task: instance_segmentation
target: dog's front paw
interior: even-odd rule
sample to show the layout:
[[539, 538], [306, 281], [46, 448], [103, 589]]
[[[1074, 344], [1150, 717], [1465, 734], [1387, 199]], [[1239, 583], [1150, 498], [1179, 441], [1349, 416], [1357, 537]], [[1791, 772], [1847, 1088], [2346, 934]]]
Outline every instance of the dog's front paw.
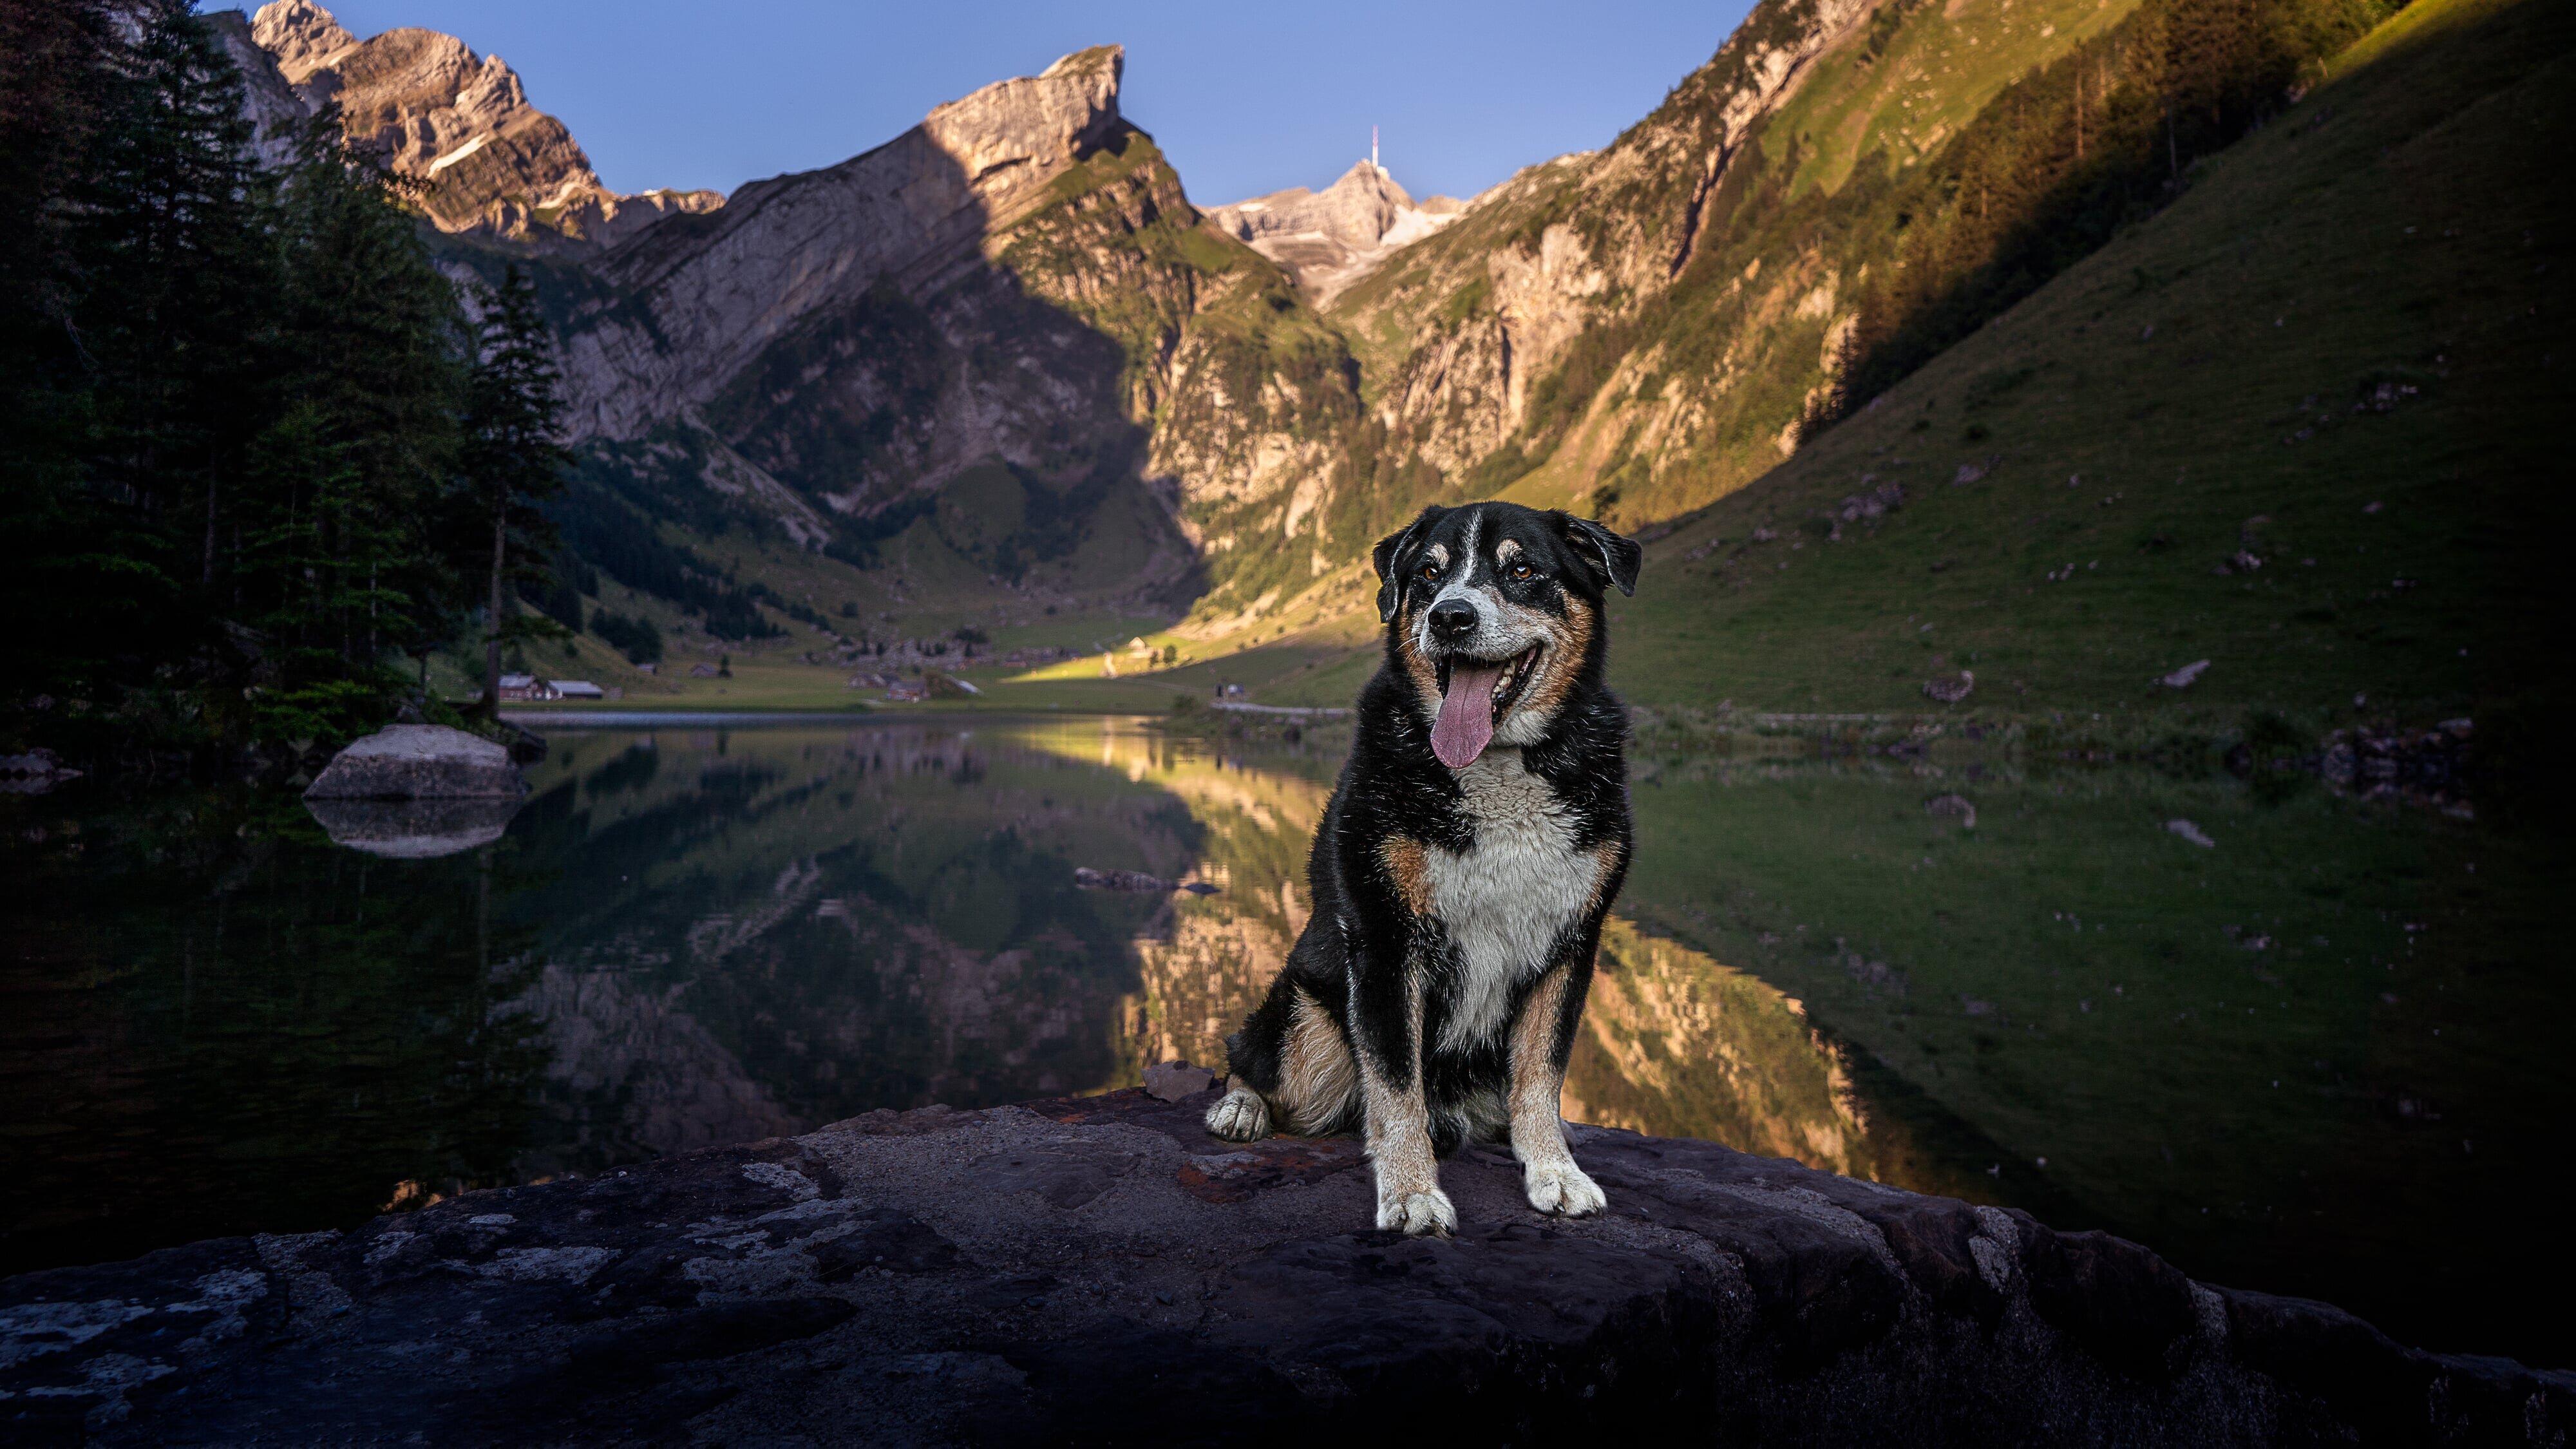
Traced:
[[1424, 1191], [1389, 1194], [1380, 1199], [1376, 1225], [1382, 1230], [1400, 1231], [1410, 1235], [1438, 1234], [1444, 1236], [1454, 1233], [1457, 1221], [1454, 1208], [1446, 1193], [1435, 1187]]
[[1533, 1163], [1524, 1175], [1527, 1198], [1533, 1207], [1544, 1213], [1573, 1217], [1587, 1216], [1603, 1211], [1607, 1199], [1597, 1184], [1570, 1160]]
[[1215, 1137], [1234, 1142], [1250, 1142], [1270, 1135], [1271, 1125], [1266, 1102], [1258, 1093], [1239, 1087], [1230, 1091], [1210, 1109], [1205, 1119], [1206, 1129]]

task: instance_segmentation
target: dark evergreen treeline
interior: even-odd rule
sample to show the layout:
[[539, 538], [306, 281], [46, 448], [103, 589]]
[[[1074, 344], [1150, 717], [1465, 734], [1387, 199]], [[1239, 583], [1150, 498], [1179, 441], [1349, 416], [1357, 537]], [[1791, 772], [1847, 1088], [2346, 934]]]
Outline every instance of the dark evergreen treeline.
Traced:
[[12, 625], [14, 671], [0, 698], [0, 735], [162, 756], [247, 740], [340, 737], [386, 719], [427, 652], [469, 633], [495, 639], [553, 627], [495, 607], [507, 579], [535, 580], [554, 545], [534, 502], [552, 489], [566, 459], [552, 440], [553, 386], [542, 325], [524, 279], [464, 300], [431, 263], [400, 180], [344, 147], [329, 116], [292, 135], [283, 165], [261, 165], [235, 66], [185, 0], [0, 0], [0, 382], [10, 413], [0, 448], [0, 607]]
[[1874, 266], [1845, 359], [1839, 400], [1865, 401], [1916, 369], [2178, 194], [2191, 164], [2230, 145], [2292, 103], [2323, 62], [2403, 7], [2404, 0], [2147, 0], [2120, 26], [2011, 84], [1938, 153], [1876, 199], [1876, 219], [1893, 234], [1893, 265]]

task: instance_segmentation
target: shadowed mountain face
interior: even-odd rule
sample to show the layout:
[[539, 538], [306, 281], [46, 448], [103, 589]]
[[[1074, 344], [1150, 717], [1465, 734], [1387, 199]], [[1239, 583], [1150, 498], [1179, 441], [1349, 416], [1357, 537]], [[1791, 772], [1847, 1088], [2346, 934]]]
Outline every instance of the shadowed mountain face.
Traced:
[[[1461, 209], [1413, 200], [1372, 163], [1316, 193], [1290, 189], [1200, 214], [1155, 143], [1120, 114], [1121, 51], [1102, 46], [941, 107], [907, 133], [835, 167], [750, 184], [719, 211], [670, 215], [610, 247], [543, 267], [587, 467], [558, 509], [571, 545], [671, 630], [721, 582], [733, 641], [796, 622], [830, 632], [817, 609], [1039, 628], [1049, 608], [1163, 617], [1200, 658], [1293, 633], [1355, 643], [1370, 621], [1367, 547], [1425, 503], [1495, 495], [1593, 514], [1636, 531], [1691, 518], [1863, 413], [2120, 233], [2193, 204], [2211, 159], [2306, 97], [2390, 13], [2392, 0], [1948, 0], [1764, 0], [1723, 47], [1606, 149], [1535, 164]], [[492, 275], [515, 254], [489, 197], [524, 196], [533, 216], [587, 172], [561, 128], [526, 106], [506, 68], [425, 31], [355, 42], [306, 0], [278, 0], [256, 27], [288, 76], [336, 94], [433, 192], [452, 269]], [[2058, 356], [2005, 359], [1949, 392], [1968, 414], [2049, 394], [2108, 411], [2131, 392], [2107, 333], [2073, 332]], [[1833, 497], [1925, 498], [1893, 468], [1937, 466], [1964, 486], [2018, 456], [1981, 416], [1941, 421], [1940, 457], [1861, 465]], [[2223, 477], [2199, 432], [2166, 476]], [[2178, 255], [2134, 291], [2211, 274]], [[2210, 515], [2269, 516], [2277, 500], [2229, 498]], [[1684, 673], [1658, 702], [1691, 703], [1709, 681]], [[2457, 367], [2393, 354], [2341, 367]], [[2312, 402], [2351, 377], [2281, 384]], [[2256, 208], [2266, 216], [2309, 206], [2311, 187]], [[2390, 314], [2378, 288], [2346, 300]]]
[[[832, 591], [907, 606], [925, 598], [1034, 612], [1039, 603], [1114, 603], [1134, 611], [1177, 613], [1204, 590], [1209, 543], [1191, 520], [1204, 498], [1268, 498], [1320, 467], [1359, 409], [1347, 352], [1268, 259], [1201, 222], [1154, 142], [1119, 116], [1120, 49], [1103, 46], [935, 109], [918, 128], [836, 167], [751, 184], [715, 214], [674, 218], [584, 264], [540, 274], [560, 324], [572, 431], [585, 442], [591, 468], [565, 506], [575, 539], [685, 518], [704, 540], [734, 531], [761, 548], [783, 543], [815, 576], [852, 564], [869, 573]], [[505, 253], [459, 249], [454, 265], [495, 275]]]

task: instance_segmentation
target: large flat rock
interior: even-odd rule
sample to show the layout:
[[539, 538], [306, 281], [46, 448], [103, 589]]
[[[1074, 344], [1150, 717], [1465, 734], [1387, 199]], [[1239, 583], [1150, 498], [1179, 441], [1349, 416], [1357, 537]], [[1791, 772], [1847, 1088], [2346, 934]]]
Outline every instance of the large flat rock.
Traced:
[[1477, 1149], [1443, 1166], [1463, 1224], [1454, 1240], [1409, 1240], [1371, 1231], [1369, 1173], [1354, 1141], [1282, 1139], [1236, 1148], [1199, 1129], [1211, 1090], [1167, 1102], [1134, 1090], [978, 1111], [879, 1112], [817, 1131], [586, 1178], [468, 1195], [342, 1233], [208, 1242], [115, 1265], [26, 1275], [0, 1284], [0, 1440], [107, 1443], [1257, 1443], [1424, 1432], [1469, 1445], [1643, 1429], [1701, 1444], [2566, 1443], [2576, 1426], [2576, 1376], [2406, 1350], [2335, 1308], [2197, 1285], [2141, 1247], [2097, 1233], [2056, 1233], [2023, 1214], [1907, 1193], [1707, 1145], [1578, 1127], [1574, 1149], [1611, 1197], [1604, 1217], [1567, 1223], [1528, 1210], [1507, 1156]]
[[459, 730], [437, 725], [393, 725], [349, 744], [326, 766], [304, 793], [307, 800], [406, 800], [518, 799], [527, 789], [505, 746]]

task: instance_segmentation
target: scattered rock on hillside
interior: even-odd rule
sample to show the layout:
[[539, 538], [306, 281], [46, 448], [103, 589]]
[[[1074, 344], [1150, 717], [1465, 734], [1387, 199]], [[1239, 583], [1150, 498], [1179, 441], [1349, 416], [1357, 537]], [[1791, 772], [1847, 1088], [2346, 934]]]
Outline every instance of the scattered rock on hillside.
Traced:
[[506, 747], [456, 729], [432, 725], [395, 725], [359, 740], [342, 750], [304, 793], [312, 800], [355, 800], [517, 799], [527, 788]]
[[2372, 793], [2423, 792], [2436, 804], [2445, 804], [2458, 794], [2467, 762], [2467, 744], [2474, 730], [2470, 719], [2455, 719], [2429, 730], [2413, 731], [2358, 729], [2331, 733], [2316, 768], [2334, 785], [2360, 788]]
[[40, 747], [23, 754], [0, 756], [0, 793], [40, 794], [82, 775], [83, 771], [65, 766], [51, 750]]
[[1962, 701], [1972, 693], [1974, 686], [1974, 672], [1963, 669], [1956, 679], [1937, 679], [1926, 681], [1922, 687], [1922, 694], [1944, 704], [1954, 704]]
[[1927, 815], [1961, 817], [1963, 829], [1975, 829], [1977, 819], [1975, 805], [1956, 793], [1948, 793], [1934, 798], [1926, 802]]
[[1868, 960], [1858, 952], [1846, 954], [1844, 966], [1847, 975], [1874, 993], [1882, 990], [1899, 997], [1909, 995], [1910, 981], [1906, 973], [1883, 961]]
[[2194, 845], [2205, 848], [2215, 848], [2215, 841], [2205, 833], [2192, 820], [2177, 818], [2165, 822], [2165, 830]]
[[[1846, 522], [1878, 519], [1901, 508], [1905, 498], [1905, 490], [1900, 483], [1883, 483], [1866, 492], [1844, 497], [1840, 507], [1840, 520]], [[1861, 480], [1865, 484], [1870, 483], [1876, 475], [1867, 475]]]
[[1994, 454], [1978, 460], [1965, 461], [1960, 463], [1951, 481], [1952, 486], [1970, 484], [1986, 478], [2001, 462], [2001, 454]]
[[2164, 687], [2180, 689], [2189, 687], [2211, 667], [2211, 660], [2203, 659], [2185, 665], [2161, 677], [2157, 682]]
[[1206, 882], [1177, 882], [1141, 872], [1122, 870], [1100, 870], [1088, 867], [1077, 867], [1074, 873], [1077, 888], [1149, 894], [1182, 891], [1203, 895], [1217, 893], [1219, 887]]

